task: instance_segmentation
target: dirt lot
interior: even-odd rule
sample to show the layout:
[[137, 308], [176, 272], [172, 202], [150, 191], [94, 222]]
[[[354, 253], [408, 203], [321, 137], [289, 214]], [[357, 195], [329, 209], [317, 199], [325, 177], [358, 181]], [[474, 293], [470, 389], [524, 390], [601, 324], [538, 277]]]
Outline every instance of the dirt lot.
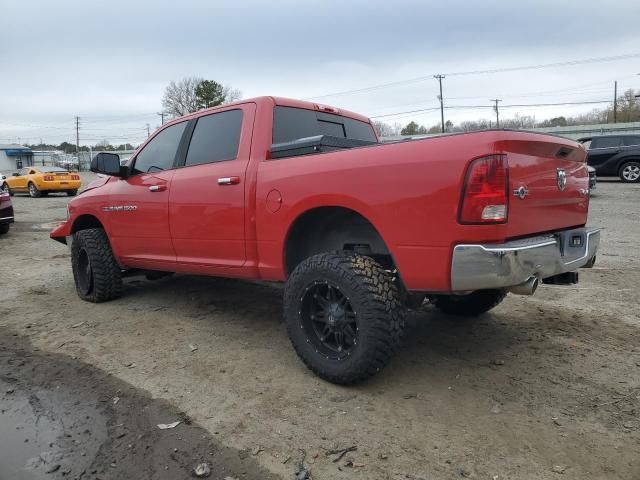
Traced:
[[[281, 290], [276, 286], [188, 276], [151, 281], [129, 278], [124, 297], [99, 306], [80, 301], [75, 293], [66, 247], [47, 239], [51, 223], [65, 218], [66, 196], [35, 199], [14, 196], [17, 221], [9, 234], [0, 238], [0, 478], [105, 478], [188, 478], [194, 465], [206, 461], [212, 469], [211, 478], [293, 478], [301, 462], [315, 479], [587, 479], [640, 479], [640, 316], [637, 304], [640, 264], [638, 252], [640, 185], [627, 185], [601, 182], [592, 201], [590, 224], [605, 227], [597, 267], [581, 272], [581, 283], [574, 287], [542, 286], [532, 298], [511, 296], [491, 313], [472, 321], [459, 322], [429, 309], [412, 317], [405, 348], [380, 375], [365, 385], [345, 389], [320, 381], [304, 368], [289, 344], [281, 317]], [[171, 430], [158, 430], [156, 423], [183, 422]], [[341, 458], [330, 451], [355, 446]]]

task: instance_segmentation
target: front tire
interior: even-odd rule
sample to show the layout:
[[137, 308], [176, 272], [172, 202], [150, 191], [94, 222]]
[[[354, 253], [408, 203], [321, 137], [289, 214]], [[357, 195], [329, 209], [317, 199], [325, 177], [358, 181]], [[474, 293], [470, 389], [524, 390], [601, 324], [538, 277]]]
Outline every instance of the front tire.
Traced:
[[294, 269], [286, 284], [284, 298], [284, 314], [289, 336], [297, 353], [308, 368], [321, 378], [333, 383], [345, 385], [358, 383], [372, 376], [386, 366], [400, 343], [404, 325], [403, 310], [399, 301], [399, 295], [393, 276], [372, 258], [349, 252], [334, 252], [316, 255], [305, 260]]
[[640, 162], [635, 161], [631, 161], [626, 163], [622, 165], [619, 172], [619, 176], [622, 181], [626, 183], [636, 183], [640, 182]]
[[502, 302], [508, 293], [504, 290], [479, 290], [465, 295], [444, 295], [438, 296], [435, 300], [435, 306], [444, 313], [459, 316], [477, 316], [487, 312], [494, 308]]
[[117, 298], [122, 295], [122, 277], [120, 268], [115, 259], [107, 236], [104, 230], [99, 228], [82, 230], [74, 234], [73, 242], [71, 250], [72, 269], [77, 292], [83, 300], [98, 303]]
[[5, 181], [2, 186], [2, 191], [6, 192], [7, 193], [11, 196], [13, 196], [13, 193], [10, 188], [8, 184]]
[[38, 198], [42, 196], [42, 193], [33, 182], [29, 182], [28, 187], [29, 195], [33, 198]]

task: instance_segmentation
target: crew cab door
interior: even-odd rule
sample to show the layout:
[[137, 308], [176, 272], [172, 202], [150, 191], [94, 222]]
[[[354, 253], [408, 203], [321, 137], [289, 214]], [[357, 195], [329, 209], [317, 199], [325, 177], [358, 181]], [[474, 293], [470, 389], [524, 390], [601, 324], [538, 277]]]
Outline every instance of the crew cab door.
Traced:
[[130, 164], [132, 171], [129, 176], [116, 182], [111, 191], [108, 205], [103, 208], [108, 223], [111, 243], [117, 256], [128, 266], [146, 268], [156, 267], [162, 269], [163, 264], [175, 264], [175, 254], [169, 229], [169, 217], [168, 202], [171, 183], [175, 173], [175, 165], [178, 149], [187, 125], [186, 121], [165, 128], [155, 135], [136, 156]]
[[245, 197], [248, 193], [245, 178], [250, 156], [251, 138], [256, 105], [251, 103], [232, 107], [196, 119], [186, 153], [183, 166], [176, 171], [172, 183], [169, 202], [170, 227], [178, 263], [215, 267], [241, 267], [246, 260], [245, 241]]

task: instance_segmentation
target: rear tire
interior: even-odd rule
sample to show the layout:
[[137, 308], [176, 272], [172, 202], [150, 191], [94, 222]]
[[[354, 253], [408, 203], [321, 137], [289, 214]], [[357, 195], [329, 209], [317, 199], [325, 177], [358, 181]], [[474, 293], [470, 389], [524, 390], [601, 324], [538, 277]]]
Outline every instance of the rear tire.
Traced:
[[503, 301], [507, 294], [506, 290], [478, 290], [466, 295], [446, 295], [438, 296], [435, 301], [435, 306], [444, 313], [459, 316], [477, 316], [487, 312], [497, 306]]
[[38, 189], [34, 183], [30, 182], [29, 181], [28, 187], [29, 195], [33, 198], [38, 198], [42, 196], [42, 192]]
[[70, 190], [66, 191], [67, 196], [76, 196], [77, 194], [77, 190]]
[[115, 259], [107, 236], [104, 230], [99, 228], [82, 230], [74, 234], [71, 252], [72, 269], [77, 292], [80, 297], [84, 300], [96, 303], [107, 301], [121, 296], [123, 288], [121, 270]]
[[620, 169], [619, 176], [622, 181], [626, 183], [636, 183], [640, 182], [640, 162], [636, 161], [631, 161], [623, 164]]
[[0, 234], [5, 234], [9, 232], [10, 228], [10, 224], [8, 223], [6, 224], [0, 224]]
[[321, 378], [333, 383], [345, 385], [358, 383], [372, 376], [386, 366], [399, 346], [404, 326], [403, 310], [399, 301], [398, 289], [391, 274], [371, 258], [349, 252], [334, 252], [316, 255], [305, 260], [297, 266], [287, 281], [284, 296], [284, 314], [289, 336], [298, 355], [308, 368]]

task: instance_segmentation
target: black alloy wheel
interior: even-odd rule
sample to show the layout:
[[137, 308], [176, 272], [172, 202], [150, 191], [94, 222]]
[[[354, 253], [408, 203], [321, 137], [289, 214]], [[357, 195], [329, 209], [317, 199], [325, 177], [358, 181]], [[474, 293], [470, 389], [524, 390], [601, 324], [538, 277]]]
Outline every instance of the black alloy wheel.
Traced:
[[90, 263], [89, 256], [85, 248], [81, 248], [78, 253], [77, 262], [77, 287], [82, 295], [89, 295], [93, 287], [93, 271]]
[[284, 315], [288, 333], [296, 352], [307, 367], [322, 378], [336, 384], [349, 385], [363, 381], [379, 372], [389, 361], [400, 345], [404, 326], [404, 310], [400, 303], [398, 289], [393, 274], [372, 258], [348, 251], [322, 253], [309, 257], [296, 266], [287, 281], [284, 294]]
[[318, 352], [330, 359], [340, 360], [350, 356], [358, 341], [358, 318], [349, 299], [337, 286], [325, 281], [320, 282], [316, 281], [307, 287], [303, 296], [300, 301], [300, 325], [316, 348]]

